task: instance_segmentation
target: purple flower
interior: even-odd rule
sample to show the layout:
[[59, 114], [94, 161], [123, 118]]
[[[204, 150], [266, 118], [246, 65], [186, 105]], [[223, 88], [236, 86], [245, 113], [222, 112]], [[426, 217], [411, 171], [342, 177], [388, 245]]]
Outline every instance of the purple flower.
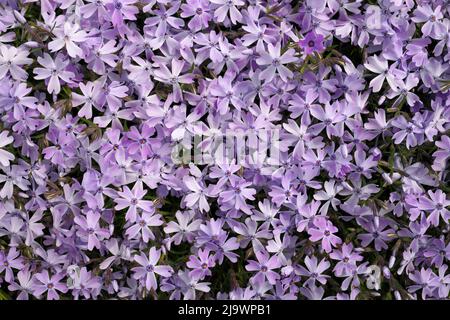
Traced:
[[13, 282], [8, 286], [8, 290], [13, 291], [20, 291], [20, 292], [17, 297], [17, 300], [28, 300], [29, 298], [29, 294], [33, 293], [32, 292], [32, 290], [33, 282], [31, 276], [31, 272], [27, 269], [22, 269], [17, 273], [17, 277], [18, 283], [14, 282]]
[[159, 69], [154, 69], [155, 78], [159, 81], [170, 84], [172, 85], [174, 94], [174, 102], [179, 102], [182, 97], [182, 93], [181, 89], [180, 84], [189, 84], [193, 82], [193, 75], [189, 74], [180, 75], [185, 65], [184, 61], [179, 61], [181, 60], [173, 59], [171, 65], [171, 71], [163, 64], [159, 65]]
[[379, 75], [372, 79], [369, 85], [373, 90], [373, 92], [378, 92], [380, 91], [385, 80], [388, 82], [391, 88], [397, 88], [398, 84], [397, 83], [398, 79], [403, 79], [406, 74], [400, 70], [396, 69], [397, 64], [395, 63], [389, 67], [388, 61], [385, 58], [375, 55], [368, 58], [368, 62], [364, 64], [365, 68]]
[[363, 257], [359, 253], [360, 250], [354, 249], [352, 243], [348, 244], [344, 243], [341, 249], [335, 249], [330, 253], [330, 257], [335, 260], [340, 261], [336, 265], [333, 270], [337, 276], [346, 276], [352, 273], [356, 270], [357, 263], [362, 261]]
[[27, 10], [10, 0], [1, 2], [0, 19], [0, 286], [4, 295], [16, 299], [112, 299], [312, 299], [316, 300], [381, 299], [447, 299], [450, 289], [449, 259], [450, 179], [450, 11], [445, 1], [379, 1], [319, 0], [293, 1], [193, 0], [84, 0], [25, 1]]
[[278, 273], [272, 270], [280, 268], [281, 264], [278, 257], [274, 255], [274, 256], [270, 257], [268, 253], [264, 251], [256, 251], [255, 254], [258, 261], [251, 260], [247, 261], [250, 262], [244, 268], [248, 271], [259, 271], [253, 276], [253, 280], [258, 283], [263, 283], [266, 279], [270, 284], [274, 285], [280, 277]]
[[313, 221], [314, 228], [310, 228], [307, 230], [310, 235], [310, 241], [317, 241], [321, 240], [321, 244], [323, 249], [328, 253], [332, 251], [332, 247], [335, 247], [342, 242], [340, 238], [334, 235], [338, 230], [330, 221], [322, 217], [318, 217]]
[[245, 4], [242, 0], [209, 0], [213, 3], [219, 5], [219, 7], [215, 10], [214, 15], [218, 22], [223, 22], [226, 18], [228, 13], [233, 24], [237, 24], [236, 23], [241, 21], [242, 19], [242, 15], [236, 6], [240, 6]]
[[438, 280], [436, 276], [431, 269], [420, 268], [420, 270], [416, 270], [408, 275], [409, 277], [415, 284], [408, 287], [408, 291], [412, 293], [422, 289], [422, 298], [425, 299], [429, 296], [433, 296], [432, 292], [438, 284]]
[[54, 128], [50, 130], [47, 136], [48, 140], [54, 144], [54, 146], [49, 146], [43, 150], [44, 157], [49, 160], [53, 163], [64, 167], [67, 157], [73, 157], [76, 153], [77, 141], [73, 139], [70, 135], [66, 135], [65, 133]]
[[139, 11], [133, 4], [137, 2], [136, 0], [105, 0], [105, 7], [111, 15], [110, 14], [110, 19], [114, 26], [120, 26], [124, 25], [124, 20], [136, 20], [136, 15]]
[[72, 293], [75, 299], [79, 299], [80, 295], [86, 299], [95, 298], [100, 292], [101, 285], [101, 281], [100, 277], [93, 275], [91, 271], [87, 271], [86, 267], [83, 267], [79, 272], [75, 272], [71, 279], [72, 284], [69, 288], [73, 290]]
[[429, 211], [430, 213], [428, 217], [428, 221], [435, 226], [439, 225], [440, 216], [447, 223], [450, 218], [450, 211], [446, 208], [450, 206], [450, 200], [447, 199], [445, 193], [438, 189], [436, 192], [429, 190], [428, 193], [429, 198], [425, 196], [422, 196], [419, 198], [418, 207], [420, 210]]
[[164, 265], [157, 265], [161, 255], [161, 250], [151, 246], [148, 257], [143, 253], [134, 257], [134, 260], [141, 266], [130, 269], [134, 272], [133, 277], [138, 280], [143, 281], [147, 290], [155, 289], [156, 290], [158, 286], [155, 274], [157, 274], [163, 277], [170, 277], [173, 272], [172, 267]]
[[200, 185], [198, 181], [192, 176], [184, 177], [183, 182], [192, 193], [187, 194], [185, 198], [186, 205], [191, 208], [198, 204], [199, 210], [206, 212], [210, 211], [210, 207], [207, 199], [208, 193], [205, 186]]
[[157, 214], [154, 214], [154, 212], [143, 211], [140, 217], [137, 218], [136, 223], [129, 227], [126, 231], [126, 235], [131, 239], [142, 239], [146, 244], [151, 240], [155, 240], [155, 236], [151, 230], [150, 227], [160, 226], [164, 223], [161, 219], [161, 215]]
[[193, 215], [191, 212], [186, 212], [182, 213], [181, 211], [177, 211], [175, 215], [178, 222], [170, 221], [164, 229], [164, 231], [168, 234], [176, 233], [172, 237], [172, 241], [177, 245], [186, 240], [191, 242], [194, 236], [196, 231], [199, 230], [199, 227], [202, 221], [199, 219], [192, 221]]
[[277, 42], [274, 47], [270, 42], [267, 47], [268, 52], [260, 52], [260, 57], [256, 61], [258, 65], [262, 66], [266, 66], [264, 70], [260, 73], [260, 79], [270, 83], [277, 73], [283, 81], [288, 81], [288, 79], [293, 77], [293, 72], [284, 65], [286, 64], [296, 62], [298, 59], [294, 55], [294, 49], [289, 49], [281, 55], [281, 43]]
[[148, 193], [143, 188], [142, 183], [136, 183], [131, 191], [128, 186], [124, 186], [123, 191], [117, 193], [121, 197], [114, 200], [117, 204], [115, 207], [116, 210], [120, 210], [128, 208], [126, 214], [125, 219], [131, 222], [137, 222], [137, 210], [138, 208], [148, 212], [153, 212], [153, 204], [151, 201], [141, 199]]
[[40, 273], [36, 273], [33, 278], [34, 282], [31, 288], [33, 295], [38, 297], [47, 292], [47, 300], [59, 300], [60, 298], [58, 292], [65, 293], [68, 291], [67, 285], [59, 281], [64, 278], [64, 274], [60, 273], [55, 274], [51, 276], [47, 271], [43, 271]]
[[87, 244], [88, 250], [93, 250], [94, 248], [101, 249], [101, 244], [100, 240], [102, 240], [109, 237], [109, 233], [108, 230], [101, 228], [99, 224], [99, 221], [101, 217], [98, 213], [90, 211], [86, 214], [86, 217], [78, 216], [74, 219], [75, 223], [80, 226], [80, 231], [79, 229], [78, 235], [86, 241], [87, 239]]
[[299, 45], [303, 50], [306, 55], [309, 55], [314, 52], [320, 52], [324, 50], [325, 48], [323, 43], [324, 39], [323, 35], [319, 34], [315, 34], [314, 32], [309, 32], [303, 39], [298, 42]]
[[44, 68], [39, 67], [34, 69], [35, 77], [36, 80], [48, 79], [47, 89], [49, 93], [53, 93], [58, 94], [61, 89], [60, 79], [66, 82], [66, 83], [70, 83], [72, 78], [74, 77], [74, 73], [66, 70], [67, 65], [68, 67], [69, 62], [68, 60], [64, 60], [62, 55], [58, 54], [54, 61], [49, 54], [45, 53], [43, 57], [38, 57], [37, 61], [41, 64]]
[[16, 248], [11, 248], [7, 254], [5, 252], [1, 251], [0, 252], [0, 273], [5, 273], [5, 280], [10, 283], [14, 280], [13, 269], [19, 269], [19, 270], [24, 266], [22, 257], [20, 256], [20, 252], [15, 249]]
[[205, 278], [205, 276], [211, 276], [211, 270], [209, 269], [215, 267], [215, 256], [210, 254], [210, 250], [206, 248], [205, 250], [199, 249], [196, 256], [191, 255], [188, 262], [186, 263], [187, 267], [193, 269], [190, 273], [192, 277], [200, 279], [200, 280]]
[[375, 249], [380, 252], [382, 249], [386, 249], [387, 247], [386, 241], [391, 241], [396, 237], [396, 233], [393, 229], [388, 227], [390, 225], [386, 219], [380, 219], [376, 217], [370, 222], [364, 222], [363, 227], [370, 233], [363, 233], [358, 236], [359, 241], [360, 239], [362, 247], [366, 247], [373, 241], [375, 244]]
[[425, 22], [422, 27], [421, 30], [424, 36], [430, 36], [434, 38], [439, 38], [441, 34], [445, 33], [444, 24], [440, 21], [443, 17], [441, 10], [441, 6], [437, 6], [434, 10], [431, 6], [427, 5], [418, 6], [414, 13], [414, 17], [412, 17], [413, 22], [421, 23]]
[[189, 29], [198, 30], [209, 27], [207, 26], [212, 17], [209, 11], [209, 1], [205, 0], [187, 0], [186, 3], [181, 5], [182, 12], [180, 16], [184, 18], [188, 17], [192, 17], [188, 24]]
[[248, 187], [252, 184], [248, 182], [241, 178], [237, 178], [235, 179], [230, 179], [230, 189], [229, 189], [220, 193], [220, 199], [221, 203], [225, 206], [229, 206], [233, 207], [238, 210], [241, 210], [250, 214], [251, 213], [250, 208], [247, 204], [245, 200], [255, 200], [254, 196], [257, 191], [252, 188]]
[[308, 280], [306, 280], [305, 285], [310, 286], [315, 285], [316, 281], [322, 284], [322, 285], [326, 284], [327, 280], [330, 276], [322, 274], [325, 271], [330, 267], [330, 263], [323, 258], [319, 263], [316, 257], [312, 257], [306, 256], [304, 260], [306, 267], [300, 266], [296, 272], [298, 275], [308, 277]]

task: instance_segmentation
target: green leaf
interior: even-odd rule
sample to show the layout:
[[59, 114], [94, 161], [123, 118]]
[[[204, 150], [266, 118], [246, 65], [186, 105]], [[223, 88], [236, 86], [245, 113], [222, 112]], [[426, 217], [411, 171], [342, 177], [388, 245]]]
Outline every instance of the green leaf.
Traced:
[[11, 300], [11, 298], [7, 293], [2, 290], [0, 290], [0, 300]]

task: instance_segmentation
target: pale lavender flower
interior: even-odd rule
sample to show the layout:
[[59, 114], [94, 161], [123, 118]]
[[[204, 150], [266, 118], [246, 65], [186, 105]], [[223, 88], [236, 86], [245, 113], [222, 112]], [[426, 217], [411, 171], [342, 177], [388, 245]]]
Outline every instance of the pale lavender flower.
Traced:
[[133, 276], [135, 279], [143, 281], [147, 290], [156, 289], [158, 288], [158, 284], [156, 278], [156, 273], [162, 277], [170, 277], [174, 270], [169, 266], [161, 265], [157, 265], [161, 255], [161, 250], [151, 246], [148, 257], [143, 253], [134, 257], [134, 260], [141, 266], [130, 269], [134, 272]]
[[73, 72], [65, 70], [69, 63], [69, 61], [64, 59], [62, 55], [58, 54], [54, 61], [49, 54], [45, 53], [43, 57], [38, 57], [37, 61], [41, 64], [44, 68], [39, 67], [34, 69], [35, 79], [40, 80], [44, 79], [48, 80], [47, 89], [49, 93], [53, 93], [58, 94], [61, 89], [60, 79], [66, 82], [66, 83], [70, 83], [74, 76]]

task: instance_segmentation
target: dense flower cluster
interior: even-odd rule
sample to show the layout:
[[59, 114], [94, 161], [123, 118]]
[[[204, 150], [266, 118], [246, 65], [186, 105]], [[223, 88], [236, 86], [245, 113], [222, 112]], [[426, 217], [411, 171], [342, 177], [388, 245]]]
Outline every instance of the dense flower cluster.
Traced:
[[[449, 162], [450, 154], [450, 5], [448, 0], [88, 0], [0, 0], [0, 298], [25, 299], [346, 299], [448, 299], [450, 288], [450, 210]], [[227, 131], [247, 133], [253, 129], [278, 132], [275, 153], [250, 152], [240, 161], [177, 161], [174, 150], [211, 149], [214, 139]], [[188, 146], [185, 137], [206, 136], [198, 145]], [[246, 147], [276, 140], [273, 135], [265, 141], [260, 136]]]

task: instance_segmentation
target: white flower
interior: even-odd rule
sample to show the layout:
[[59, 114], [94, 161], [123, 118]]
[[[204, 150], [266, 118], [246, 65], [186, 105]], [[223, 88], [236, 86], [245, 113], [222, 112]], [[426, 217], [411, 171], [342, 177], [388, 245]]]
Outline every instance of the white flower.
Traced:
[[58, 94], [61, 88], [59, 78], [69, 83], [74, 75], [72, 72], [64, 70], [68, 64], [68, 60], [63, 60], [62, 55], [58, 54], [54, 61], [49, 54], [45, 53], [43, 57], [38, 57], [38, 61], [44, 68], [39, 67], [34, 69], [35, 77], [38, 80], [49, 79], [47, 87], [48, 92]]
[[54, 30], [54, 33], [58, 38], [52, 41], [48, 45], [49, 49], [53, 52], [59, 51], [61, 49], [65, 46], [69, 56], [74, 58], [78, 56], [82, 58], [83, 54], [82, 48], [78, 47], [76, 43], [85, 41], [87, 35], [85, 31], [81, 30], [78, 24], [71, 25], [70, 23], [66, 22], [63, 28], [58, 28]]
[[25, 49], [17, 48], [12, 46], [0, 45], [0, 79], [4, 78], [9, 70], [12, 77], [16, 80], [26, 80], [28, 76], [27, 74], [20, 66], [32, 64], [33, 60], [27, 57], [29, 53]]
[[389, 67], [388, 61], [384, 57], [375, 55], [368, 58], [366, 63], [364, 64], [365, 68], [369, 70], [374, 73], [378, 74], [375, 78], [371, 80], [370, 85], [369, 83], [370, 88], [373, 88], [373, 92], [375, 93], [380, 91], [385, 80], [388, 82], [391, 88], [398, 88], [398, 80], [405, 78], [406, 75], [403, 71], [396, 69], [397, 63], [395, 63]]
[[[8, 167], [10, 163], [10, 161], [13, 161], [15, 157], [14, 156], [14, 155], [7, 151], [0, 149], [0, 164], [6, 167]], [[13, 142], [13, 137], [11, 136], [8, 137], [8, 131], [4, 131], [0, 133], [0, 148], [5, 146], [8, 145]]]

